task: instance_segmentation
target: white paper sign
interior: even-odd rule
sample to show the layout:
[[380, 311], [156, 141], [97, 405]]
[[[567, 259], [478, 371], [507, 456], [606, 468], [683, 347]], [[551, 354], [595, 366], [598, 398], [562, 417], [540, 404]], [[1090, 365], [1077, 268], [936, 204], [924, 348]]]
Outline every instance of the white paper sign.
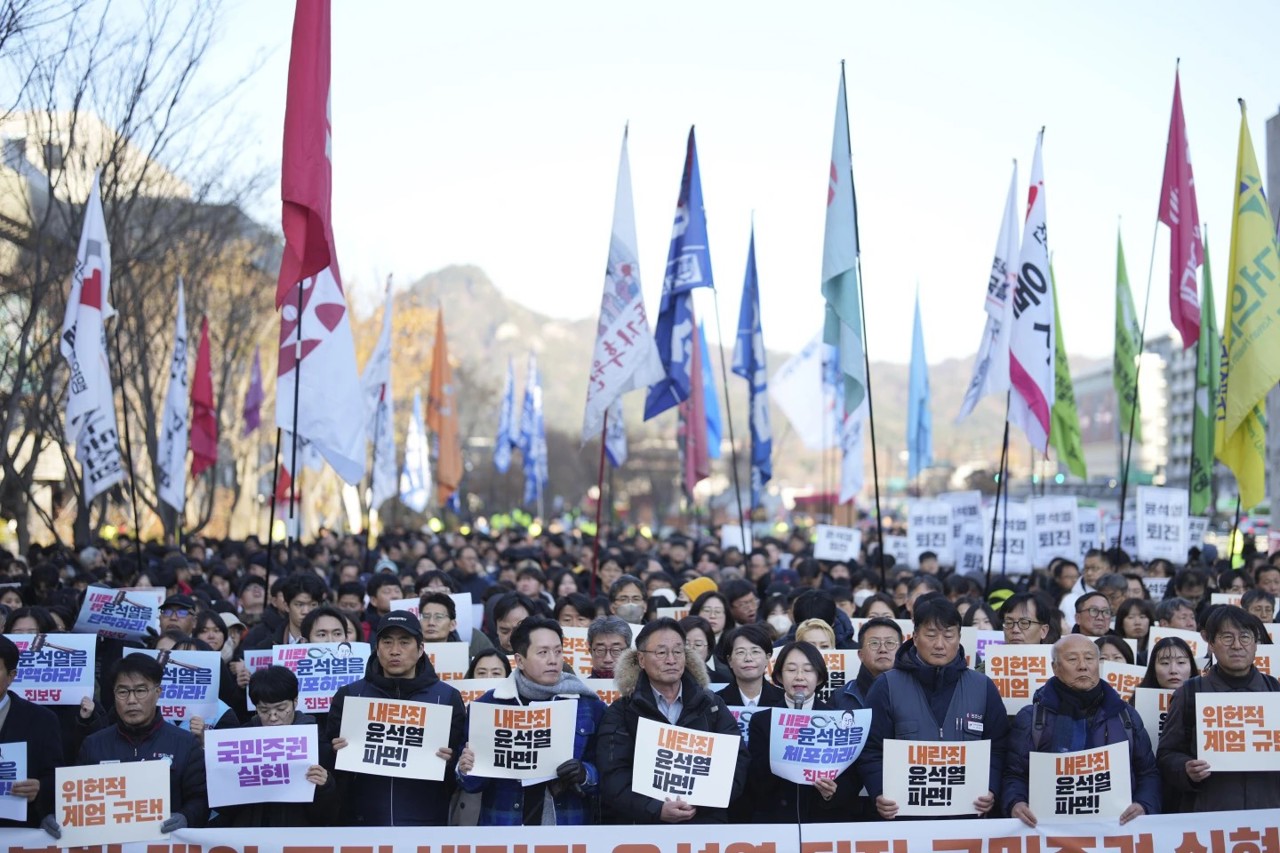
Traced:
[[480, 699], [483, 694], [496, 688], [506, 680], [505, 678], [486, 678], [478, 679], [474, 678], [451, 682], [450, 686], [459, 691], [465, 704]]
[[1189, 630], [1173, 628], [1157, 625], [1152, 625], [1149, 634], [1149, 648], [1154, 648], [1159, 641], [1166, 637], [1178, 637], [1188, 644], [1195, 658], [1203, 658], [1207, 656], [1208, 650], [1207, 644], [1198, 632]]
[[1061, 820], [1116, 818], [1132, 803], [1130, 777], [1129, 744], [1125, 742], [1077, 752], [1065, 753], [1030, 752], [1029, 757], [1029, 789], [1028, 806], [1038, 821], [1049, 823]]
[[722, 808], [728, 805], [741, 742], [741, 736], [691, 730], [641, 717], [638, 722], [633, 765], [632, 791], [660, 801], [677, 798], [695, 806]]
[[55, 814], [61, 830], [60, 845], [64, 848], [95, 846], [125, 842], [158, 840], [168, 836], [161, 832], [162, 823], [170, 817], [170, 762], [166, 760], [147, 761], [60, 767], [55, 770]]
[[580, 677], [590, 677], [593, 665], [588, 640], [588, 628], [582, 627], [562, 627], [563, 635], [562, 651], [565, 662]]
[[[621, 693], [613, 678], [583, 678], [583, 682], [589, 689], [593, 690], [605, 705], [610, 705], [620, 697]], [[714, 684], [709, 686], [714, 688]]]
[[348, 741], [348, 746], [337, 752], [336, 769], [367, 774], [440, 781], [444, 778], [447, 762], [436, 754], [438, 749], [449, 746], [452, 711], [451, 705], [347, 696], [344, 702], [340, 736]]
[[464, 642], [430, 642], [423, 645], [424, 651], [440, 679], [451, 682], [461, 680], [465, 677], [470, 662], [469, 649], [469, 644]]
[[26, 821], [28, 802], [26, 797], [12, 795], [12, 786], [17, 781], [27, 779], [27, 745], [24, 741], [23, 742], [0, 743], [0, 819], [19, 821]]
[[1096, 507], [1083, 507], [1077, 506], [1077, 522], [1078, 542], [1077, 561], [1082, 563], [1086, 554], [1089, 550], [1101, 547], [1103, 536], [1101, 510]]
[[1006, 712], [1011, 715], [1030, 703], [1036, 690], [1052, 676], [1051, 656], [1053, 646], [1045, 644], [1030, 645], [992, 645], [985, 649], [986, 658], [985, 673], [995, 684], [1004, 702]]
[[1134, 708], [1143, 721], [1146, 730], [1151, 740], [1154, 749], [1158, 744], [1163, 729], [1174, 691], [1170, 689], [1138, 687], [1135, 691]]
[[176, 725], [198, 716], [211, 726], [217, 722], [222, 659], [219, 652], [175, 650], [171, 651], [131, 650], [126, 654], [140, 654], [159, 661], [164, 669], [157, 707], [163, 719]]
[[1139, 524], [1130, 516], [1126, 516], [1124, 527], [1124, 534], [1121, 538], [1120, 523], [1119, 519], [1107, 520], [1105, 524], [1106, 534], [1106, 544], [1108, 549], [1120, 548], [1132, 556], [1138, 553], [1138, 544], [1137, 531]]
[[[817, 692], [818, 701], [832, 702], [834, 696], [843, 691], [847, 683], [856, 680], [861, 666], [861, 660], [855, 650], [822, 649], [820, 653], [828, 670], [828, 684]], [[772, 675], [772, 660], [769, 675]]]
[[814, 557], [819, 560], [846, 562], [857, 560], [861, 552], [862, 534], [859, 529], [827, 525], [817, 525], [814, 549]]
[[20, 654], [17, 672], [11, 688], [24, 699], [39, 705], [79, 705], [84, 697], [93, 697], [97, 636], [84, 634], [13, 634], [5, 636], [17, 646]]
[[987, 553], [986, 549], [987, 533], [980, 519], [975, 521], [966, 521], [956, 525], [957, 535], [954, 545], [956, 557], [956, 573], [963, 574], [985, 571]]
[[1038, 567], [1046, 567], [1055, 556], [1072, 559], [1079, 550], [1078, 508], [1075, 496], [1034, 497], [1030, 502], [1033, 534], [1033, 564]]
[[1166, 577], [1145, 577], [1141, 579], [1152, 601], [1157, 601], [1162, 600], [1170, 579]]
[[1145, 676], [1147, 667], [1103, 660], [1100, 663], [1100, 676], [1120, 695], [1122, 699], [1128, 702]]
[[916, 816], [935, 817], [955, 815], [976, 814], [974, 802], [990, 790], [990, 741], [933, 742], [886, 739], [883, 743], [883, 797], [897, 804], [899, 816]]
[[371, 652], [370, 644], [362, 642], [277, 645], [273, 647], [273, 664], [287, 667], [295, 672], [299, 682], [298, 707], [306, 713], [327, 713], [333, 696], [339, 688], [362, 678]]
[[1187, 553], [1185, 547], [1187, 539], [1188, 495], [1187, 490], [1148, 486], [1139, 486], [1137, 492], [1137, 507], [1139, 523], [1137, 529], [1137, 553], [1145, 561], [1162, 558], [1178, 564], [1185, 563]]
[[1187, 538], [1181, 553], [1185, 556], [1191, 548], [1202, 549], [1209, 524], [1208, 518], [1193, 516], [1187, 516]]
[[909, 564], [911, 568], [919, 568], [919, 554], [929, 551], [936, 553], [940, 566], [950, 567], [955, 565], [955, 556], [953, 544], [954, 528], [951, 505], [943, 500], [913, 499], [909, 505], [908, 536], [910, 545]]
[[982, 523], [982, 493], [977, 490], [943, 492], [938, 495], [938, 499], [949, 504], [952, 509], [953, 520], [957, 525], [969, 522]]
[[1196, 756], [1208, 762], [1211, 772], [1274, 772], [1280, 770], [1280, 693], [1214, 693], [1198, 692], [1196, 696]]
[[[1026, 575], [1032, 571], [1032, 550], [1029, 509], [1025, 504], [1012, 502], [1006, 504], [1002, 501], [999, 507], [999, 517], [995, 519], [994, 547], [992, 558], [992, 569], [995, 574]], [[994, 505], [985, 509], [983, 522], [985, 530], [991, 530], [995, 509]]]
[[260, 802], [312, 802], [316, 788], [306, 777], [308, 767], [318, 764], [318, 730], [315, 724], [280, 726], [257, 726], [229, 729], [207, 729], [204, 736], [205, 767], [209, 804], [213, 808]]
[[734, 547], [745, 555], [750, 552], [752, 541], [749, 535], [744, 532], [744, 528], [739, 525], [721, 524], [720, 529], [720, 545], [722, 552]]
[[144, 639], [149, 628], [159, 634], [159, 610], [164, 597], [164, 590], [152, 588], [141, 589], [135, 588], [116, 589], [104, 587], [91, 586], [86, 589], [85, 599], [72, 632], [93, 634], [112, 639]]
[[908, 536], [888, 535], [883, 535], [884, 552], [893, 557], [895, 567], [907, 566], [910, 561], [911, 546]]
[[507, 705], [472, 702], [469, 707], [469, 742], [475, 756], [473, 774], [485, 778], [524, 779], [539, 779], [552, 776], [560, 764], [573, 758], [577, 700], [559, 700], [525, 705]]
[[761, 708], [755, 707], [725, 705], [733, 716], [739, 728], [739, 732], [744, 744], [749, 743], [749, 733], [751, 720], [756, 712], [766, 710]]
[[871, 721], [871, 709], [852, 711], [802, 711], [785, 708], [773, 708], [771, 712], [770, 769], [774, 775], [797, 784], [812, 785], [819, 779], [834, 780], [855, 761], [864, 748]]

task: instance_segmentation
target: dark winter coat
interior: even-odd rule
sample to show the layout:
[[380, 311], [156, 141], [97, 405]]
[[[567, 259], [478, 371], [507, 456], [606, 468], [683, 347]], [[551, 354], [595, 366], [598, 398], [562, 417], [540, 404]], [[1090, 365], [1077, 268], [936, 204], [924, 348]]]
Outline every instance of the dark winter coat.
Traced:
[[89, 735], [83, 742], [77, 764], [88, 765], [110, 762], [127, 762], [171, 759], [170, 812], [183, 814], [190, 828], [204, 827], [208, 818], [208, 803], [203, 751], [200, 741], [191, 733], [162, 720], [157, 712], [155, 720], [150, 727], [140, 732], [132, 732], [119, 723]]
[[[211, 820], [211, 826], [222, 827], [290, 827], [325, 826], [333, 823], [338, 809], [336, 778], [331, 771], [325, 784], [316, 788], [312, 802], [270, 803], [251, 803], [217, 808], [215, 818]], [[333, 764], [331, 743], [323, 737], [324, 731], [321, 726], [318, 731], [319, 741], [319, 763], [324, 766]], [[317, 723], [314, 717], [296, 712], [290, 725], [306, 725]], [[248, 728], [262, 728], [261, 719], [256, 715], [243, 727]]]
[[36, 800], [28, 804], [26, 823], [0, 818], [0, 827], [37, 826], [45, 815], [52, 813], [54, 806], [55, 769], [64, 763], [64, 750], [58, 719], [50, 709], [27, 701], [11, 690], [7, 693], [10, 705], [4, 724], [0, 729], [0, 743], [27, 743], [27, 769], [25, 778], [39, 780], [40, 788]]

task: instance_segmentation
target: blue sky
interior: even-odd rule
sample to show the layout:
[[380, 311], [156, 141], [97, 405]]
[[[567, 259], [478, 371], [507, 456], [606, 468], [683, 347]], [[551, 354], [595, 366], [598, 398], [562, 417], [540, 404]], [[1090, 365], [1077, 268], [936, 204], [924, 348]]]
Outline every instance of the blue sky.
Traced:
[[[1046, 125], [1044, 160], [1049, 231], [1068, 350], [1102, 357], [1112, 350], [1116, 228], [1122, 229], [1135, 299], [1145, 294], [1177, 57], [1181, 57], [1183, 96], [1201, 217], [1207, 223], [1222, 317], [1239, 114], [1236, 98], [1245, 97], [1259, 160], [1266, 169], [1264, 124], [1280, 103], [1280, 3], [1246, 2], [1211, 8], [1188, 2], [1029, 4], [1021, 2], [801, 3], [785, 8], [768, 2], [528, 3], [357, 2], [334, 0], [332, 111], [335, 171], [335, 228], [342, 268], [360, 306], [375, 305], [379, 278], [393, 272], [401, 284], [453, 262], [479, 264], [508, 296], [553, 315], [580, 318], [597, 312], [623, 125], [629, 121], [643, 285], [652, 306], [660, 288], [688, 126], [696, 124], [714, 270], [725, 333], [735, 325], [751, 217], [754, 210], [766, 340], [771, 348], [796, 350], [821, 327], [819, 284], [826, 181], [840, 59], [846, 60], [871, 356], [904, 363], [909, 357], [913, 293], [919, 283], [929, 359], [972, 356], [981, 334], [985, 285], [1014, 157], [1025, 187], [1037, 130]], [[209, 85], [230, 80], [259, 58], [263, 64], [237, 103], [246, 164], [278, 169], [293, 3], [240, 0], [227, 4], [222, 36], [203, 73]], [[1157, 232], [1149, 336], [1169, 331], [1167, 285], [1168, 233]], [[278, 183], [264, 195], [257, 215], [278, 223]]]

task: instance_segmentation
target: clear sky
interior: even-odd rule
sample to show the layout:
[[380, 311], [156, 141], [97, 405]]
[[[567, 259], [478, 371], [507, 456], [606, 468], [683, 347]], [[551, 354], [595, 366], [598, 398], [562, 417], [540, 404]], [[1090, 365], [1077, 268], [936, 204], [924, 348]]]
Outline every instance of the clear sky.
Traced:
[[[378, 278], [392, 272], [401, 284], [451, 263], [481, 266], [505, 294], [549, 314], [579, 319], [598, 311], [623, 125], [629, 120], [642, 279], [649, 302], [656, 310], [688, 127], [696, 124], [720, 316], [727, 336], [736, 323], [750, 222], [754, 210], [766, 340], [770, 348], [796, 350], [821, 327], [820, 272], [825, 195], [840, 59], [847, 61], [854, 176], [858, 197], [871, 357], [898, 362], [909, 358], [912, 298], [919, 282], [929, 358], [968, 357], [976, 350], [983, 322], [982, 301], [1013, 159], [1018, 158], [1023, 197], [1037, 130], [1046, 126], [1044, 162], [1049, 230], [1068, 350], [1101, 357], [1112, 348], [1116, 229], [1121, 226], [1136, 300], [1145, 293], [1177, 57], [1181, 57], [1183, 97], [1201, 217], [1208, 229], [1222, 317], [1239, 116], [1236, 98], [1245, 97], [1258, 158], [1265, 170], [1265, 122], [1280, 103], [1280, 4], [1263, 0], [1209, 6], [1188, 2], [966, 3], [736, 2], [362, 2], [334, 0], [332, 117], [334, 133], [336, 239], [344, 273], [361, 306], [374, 305]], [[222, 36], [205, 71], [206, 82], [230, 80], [259, 57], [264, 63], [245, 91], [238, 111], [253, 131], [242, 141], [246, 164], [278, 166], [293, 3], [238, 0], [227, 5]], [[1169, 331], [1166, 228], [1157, 243], [1148, 336]], [[254, 213], [278, 225], [278, 183]]]

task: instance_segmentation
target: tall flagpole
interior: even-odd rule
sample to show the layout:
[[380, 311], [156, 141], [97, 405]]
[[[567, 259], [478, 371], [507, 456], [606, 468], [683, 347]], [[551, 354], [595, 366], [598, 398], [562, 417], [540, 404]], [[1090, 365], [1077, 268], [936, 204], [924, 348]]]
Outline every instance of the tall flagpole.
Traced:
[[602, 508], [604, 500], [604, 478], [609, 410], [606, 408], [601, 433], [601, 445], [597, 485], [597, 504], [595, 517], [596, 531], [594, 549], [593, 569], [589, 581], [589, 594], [594, 600], [596, 589], [596, 579], [600, 563], [601, 547], [601, 524]]
[[[119, 380], [124, 428], [124, 447], [126, 460], [129, 470], [129, 488], [134, 526], [134, 547], [139, 576], [145, 568], [141, 547], [140, 519], [136, 489], [136, 481], [130, 434], [126, 387], [123, 380], [123, 365], [120, 341], [120, 331], [124, 318], [118, 318], [113, 335], [116, 353], [116, 367]], [[108, 504], [104, 501], [104, 509]]]
[[750, 546], [739, 481], [738, 460], [729, 390], [729, 383], [718, 304], [718, 290], [712, 287], [713, 301], [722, 373], [722, 384], [724, 388], [725, 414], [731, 446], [731, 458], [732, 478], [736, 499], [740, 529], [742, 533], [743, 546], [742, 551], [745, 556], [750, 554]]
[[1148, 317], [1155, 256], [1160, 221], [1158, 215], [1154, 228], [1144, 303], [1144, 307], [1138, 352], [1138, 361], [1135, 371], [1133, 394], [1134, 400], [1130, 413], [1121, 482], [1120, 511], [1120, 540], [1116, 547], [1122, 546], [1124, 536], [1125, 506], [1127, 499], [1127, 491], [1132, 459], [1133, 439], [1134, 429], [1138, 408], [1138, 397], [1145, 342], [1145, 333]]
[[[870, 431], [876, 518], [876, 532], [879, 551], [883, 557], [884, 551], [881, 506], [878, 473], [878, 460], [874, 424], [874, 410], [872, 399], [871, 373], [867, 335], [866, 309], [861, 264], [861, 245], [858, 228], [856, 193], [852, 179], [849, 190], [854, 200], [854, 221], [855, 239], [858, 250], [856, 256], [859, 304], [866, 376], [866, 391], [869, 427]], [[845, 84], [845, 62], [841, 60], [842, 89], [846, 94], [845, 114], [846, 118], [846, 139], [850, 140], [848, 154], [851, 163], [852, 159], [851, 146], [851, 138], [848, 129], [847, 88]], [[887, 574], [882, 558], [881, 562], [882, 590], [887, 587]]]
[[1006, 391], [1006, 413], [1000, 465], [997, 482], [997, 490], [993, 512], [991, 539], [988, 551], [986, 587], [989, 591], [995, 542], [997, 522], [1000, 517], [1000, 500], [1002, 491], [1007, 495], [1007, 474], [1009, 443], [1009, 424], [1008, 417], [1011, 401], [1011, 391]]
[[280, 470], [279, 454], [282, 430], [278, 425], [274, 452], [272, 458], [273, 475], [272, 480], [268, 532], [266, 538], [268, 575], [272, 573], [272, 564], [273, 560], [272, 549], [273, 533], [277, 498], [278, 478]]
[[[303, 287], [301, 282], [297, 283], [298, 294], [298, 321], [296, 330], [295, 353], [295, 374], [292, 425], [292, 439], [291, 446], [289, 516], [290, 522], [294, 521], [295, 506], [299, 514], [298, 520], [299, 538], [301, 538], [300, 497], [297, 493], [300, 474], [297, 464], [298, 448], [300, 438], [297, 431], [300, 401], [301, 369], [303, 358], [302, 345], [303, 305]], [[286, 536], [286, 553], [291, 552], [293, 523], [287, 525]]]

